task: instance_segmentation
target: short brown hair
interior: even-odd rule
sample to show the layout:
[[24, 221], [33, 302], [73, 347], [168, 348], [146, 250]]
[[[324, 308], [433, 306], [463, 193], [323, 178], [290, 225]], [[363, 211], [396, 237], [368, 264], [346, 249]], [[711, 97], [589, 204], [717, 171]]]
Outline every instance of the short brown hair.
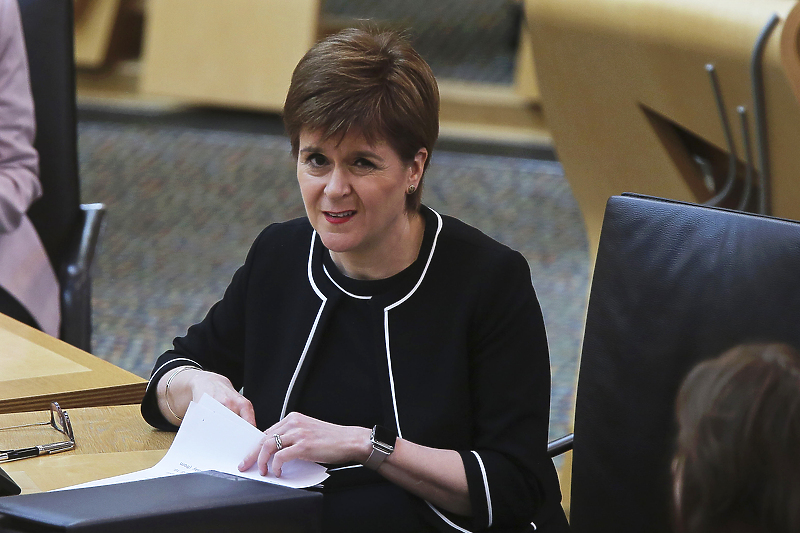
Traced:
[[735, 531], [787, 533], [800, 531], [800, 354], [792, 347], [782, 344], [751, 344], [735, 347], [717, 358], [703, 362], [691, 371], [680, 389], [676, 407], [679, 429], [677, 448], [674, 465], [676, 481], [681, 486], [676, 490], [675, 512], [678, 532], [687, 533]]
[[[394, 32], [350, 28], [331, 36], [316, 44], [308, 51], [295, 68], [283, 110], [284, 125], [291, 142], [293, 156], [298, 157], [300, 132], [304, 129], [322, 132], [324, 140], [335, 136], [341, 138], [349, 132], [361, 133], [370, 143], [384, 139], [406, 164], [412, 162], [420, 149], [425, 148], [429, 154], [422, 173], [427, 169], [439, 129], [439, 96], [437, 83], [429, 66], [412, 47], [406, 38]], [[422, 185], [421, 179], [417, 191], [407, 196], [407, 209], [419, 209]]]

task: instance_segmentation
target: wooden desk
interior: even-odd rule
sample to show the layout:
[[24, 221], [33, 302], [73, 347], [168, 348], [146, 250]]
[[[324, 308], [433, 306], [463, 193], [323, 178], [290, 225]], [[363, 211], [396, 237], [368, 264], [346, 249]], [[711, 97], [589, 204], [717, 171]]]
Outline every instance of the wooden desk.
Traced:
[[[1, 464], [3, 468], [26, 493], [46, 491], [94, 480], [123, 474], [151, 467], [161, 459], [171, 444], [175, 434], [153, 429], [142, 419], [138, 405], [79, 408], [66, 410], [72, 423], [76, 441], [76, 449], [67, 452]], [[24, 447], [62, 440], [61, 435], [48, 426], [30, 427], [0, 431], [0, 448], [5, 449]], [[49, 420], [49, 413], [45, 411], [20, 413], [0, 414], [0, 428], [21, 424]]]
[[57, 400], [63, 408], [139, 403], [144, 394], [146, 381], [135, 375], [57, 339], [0, 314], [0, 413], [8, 413], [49, 409], [50, 401]]

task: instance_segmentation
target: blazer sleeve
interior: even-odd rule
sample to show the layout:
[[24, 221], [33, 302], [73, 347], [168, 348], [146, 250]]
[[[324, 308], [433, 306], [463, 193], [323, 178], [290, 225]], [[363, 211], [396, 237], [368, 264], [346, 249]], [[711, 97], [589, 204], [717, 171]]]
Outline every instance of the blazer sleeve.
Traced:
[[33, 145], [35, 134], [35, 117], [28, 70], [27, 57], [17, 0], [0, 0], [0, 233], [9, 233], [17, 228], [31, 204], [42, 195], [42, 191], [38, 176], [38, 155]]
[[473, 405], [474, 449], [460, 452], [465, 467], [473, 513], [473, 527], [478, 530], [489, 528], [518, 528], [530, 524], [546, 501], [560, 502], [561, 497], [554, 466], [547, 453], [550, 399], [550, 364], [543, 316], [533, 287], [527, 262], [521, 254], [510, 250], [501, 254], [490, 272], [483, 273], [482, 289], [471, 329], [471, 390]]
[[153, 426], [162, 429], [173, 430], [177, 427], [167, 421], [159, 410], [156, 394], [157, 384], [161, 377], [170, 370], [179, 366], [192, 366], [223, 375], [230, 379], [235, 389], [241, 389], [243, 381], [243, 366], [245, 335], [245, 312], [249, 282], [254, 262], [258, 253], [265, 253], [265, 236], [269, 227], [256, 240], [250, 250], [244, 265], [237, 270], [225, 292], [223, 298], [212, 306], [203, 321], [190, 327], [185, 336], [176, 338], [173, 342], [173, 349], [166, 352], [157, 359], [143, 399], [141, 409], [144, 419]]

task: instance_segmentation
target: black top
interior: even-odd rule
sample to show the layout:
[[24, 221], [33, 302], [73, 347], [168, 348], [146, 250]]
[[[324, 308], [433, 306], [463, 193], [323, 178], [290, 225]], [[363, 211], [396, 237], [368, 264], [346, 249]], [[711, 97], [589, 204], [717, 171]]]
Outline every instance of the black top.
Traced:
[[368, 301], [346, 297], [338, 302], [336, 312], [332, 315], [327, 329], [323, 332], [317, 356], [310, 362], [308, 375], [303, 394], [299, 397], [295, 410], [309, 416], [336, 424], [366, 427], [370, 428], [378, 424], [384, 425], [387, 421], [383, 420], [378, 385], [378, 354], [373, 346], [374, 340], [373, 329], [363, 327], [369, 324], [374, 313]]
[[[394, 516], [408, 516], [438, 530], [530, 531], [533, 520], [539, 531], [555, 531], [566, 527], [555, 470], [546, 452], [549, 417], [550, 371], [544, 324], [524, 257], [455, 218], [445, 217], [423, 206], [426, 227], [418, 259], [402, 272], [386, 280], [368, 281], [348, 279], [335, 268], [328, 252], [306, 218], [271, 225], [258, 236], [243, 266], [236, 272], [222, 300], [213, 306], [204, 320], [193, 327], [157, 360], [141, 409], [146, 421], [159, 428], [175, 429], [158, 411], [154, 384], [172, 367], [190, 364], [225, 375], [254, 405], [258, 428], [265, 429], [290, 412], [305, 409], [341, 420], [358, 419], [367, 428], [376, 415], [402, 437], [422, 445], [459, 451], [464, 463], [473, 513], [472, 519], [451, 516], [360, 467], [332, 474], [332, 485], [336, 486], [336, 505], [326, 505], [326, 525], [332, 530], [385, 530], [397, 522]], [[328, 411], [338, 406], [357, 403], [352, 413]], [[377, 485], [366, 491], [361, 484], [371, 474]], [[350, 341], [357, 336], [355, 349], [330, 344]], [[340, 377], [355, 388], [344, 393]], [[356, 515], [338, 512], [347, 507]]]

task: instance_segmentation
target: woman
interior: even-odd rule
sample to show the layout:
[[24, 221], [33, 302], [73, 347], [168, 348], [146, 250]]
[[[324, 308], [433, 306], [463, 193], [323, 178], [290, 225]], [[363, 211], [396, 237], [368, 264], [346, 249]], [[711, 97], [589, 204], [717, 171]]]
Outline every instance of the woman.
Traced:
[[800, 459], [798, 455], [800, 444], [800, 355], [791, 347], [779, 344], [738, 346], [715, 359], [700, 363], [685, 379], [676, 402], [679, 430], [677, 450], [673, 464], [676, 528], [679, 533], [787, 533], [800, 531]]
[[35, 133], [35, 120], [24, 37], [17, 0], [0, 0], [0, 312], [58, 338], [60, 323], [60, 292], [56, 276], [37, 232], [26, 213], [30, 207], [43, 193], [38, 175], [39, 168], [38, 154], [33, 145]]
[[423, 178], [438, 132], [438, 89], [430, 68], [404, 40], [393, 34], [348, 29], [315, 45], [297, 65], [284, 107], [284, 120], [297, 164], [297, 175], [308, 218], [272, 225], [261, 233], [220, 303], [157, 361], [142, 408], [145, 418], [156, 427], [175, 428], [191, 400], [208, 393], [265, 432], [261, 446], [242, 460], [242, 471], [255, 464], [265, 474], [269, 458], [277, 475], [285, 461], [297, 458], [329, 464], [331, 476], [325, 483], [324, 524], [328, 531], [465, 531], [474, 530], [521, 531], [566, 529], [554, 467], [546, 452], [549, 405], [549, 365], [543, 321], [524, 257], [458, 221], [420, 205]]

